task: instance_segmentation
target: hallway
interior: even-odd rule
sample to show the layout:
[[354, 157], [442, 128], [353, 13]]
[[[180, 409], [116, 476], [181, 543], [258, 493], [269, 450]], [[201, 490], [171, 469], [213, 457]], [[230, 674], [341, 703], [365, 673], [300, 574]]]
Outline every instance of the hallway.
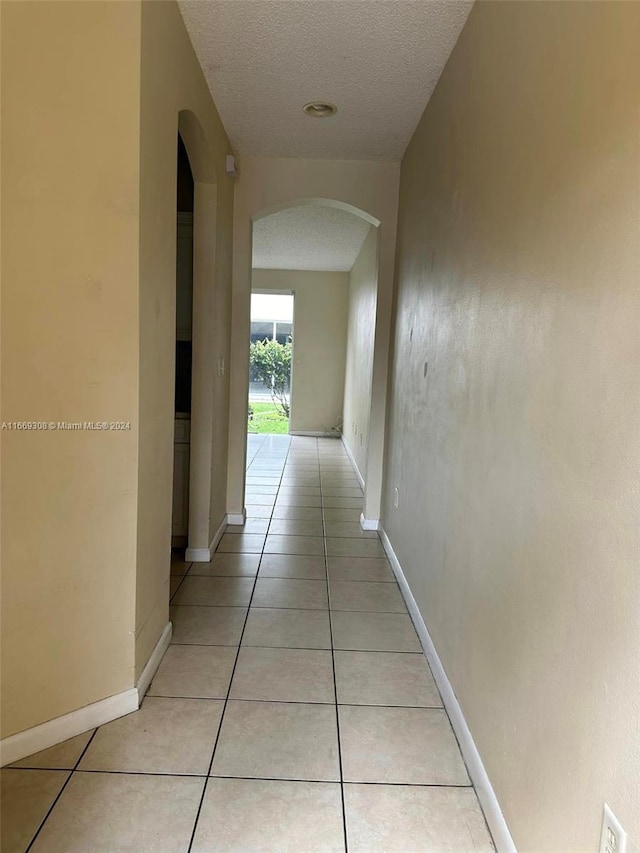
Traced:
[[44, 853], [131, 850], [158, 851], [341, 851], [362, 851], [492, 851], [488, 831], [439, 696], [377, 534], [362, 531], [358, 522], [362, 493], [342, 445], [335, 440], [277, 436], [249, 436], [246, 528], [228, 528], [210, 564], [174, 561], [172, 568], [173, 639], [140, 711], [14, 764], [3, 772], [3, 852], [25, 851], [50, 807], [54, 804], [30, 849]]
[[[639, 655], [640, 193], [640, 2], [499, 2], [403, 0], [138, 0], [84, 3], [0, 1], [2, 93], [2, 256], [0, 734], [3, 851], [92, 851], [316, 850], [595, 853], [607, 846], [640, 851]], [[293, 294], [289, 435], [247, 438], [252, 294]]]

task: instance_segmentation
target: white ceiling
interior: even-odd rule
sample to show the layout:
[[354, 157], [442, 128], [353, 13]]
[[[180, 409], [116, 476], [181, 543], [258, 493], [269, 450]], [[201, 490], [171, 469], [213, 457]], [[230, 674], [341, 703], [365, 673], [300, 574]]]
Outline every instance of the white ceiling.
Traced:
[[253, 268], [269, 269], [349, 271], [355, 262], [370, 227], [367, 222], [355, 215], [336, 208], [309, 204], [288, 209], [267, 216], [255, 222], [253, 228]]
[[[181, 11], [198, 57], [232, 144], [238, 153], [279, 157], [397, 161], [401, 158], [470, 11], [473, 0], [245, 0], [180, 0]], [[317, 99], [337, 104], [339, 114], [328, 119], [311, 118], [301, 111], [304, 104]]]

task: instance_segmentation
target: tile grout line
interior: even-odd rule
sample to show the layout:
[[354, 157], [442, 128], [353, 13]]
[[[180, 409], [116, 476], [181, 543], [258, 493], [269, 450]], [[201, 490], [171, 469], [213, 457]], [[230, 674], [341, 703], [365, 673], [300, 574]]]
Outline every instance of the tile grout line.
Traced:
[[25, 851], [27, 853], [32, 849], [33, 845], [49, 818], [65, 790], [76, 772], [79, 765], [101, 726], [97, 726], [94, 730], [87, 743], [75, 763], [68, 776], [47, 812], [45, 816], [28, 845]]
[[[37, 771], [45, 771], [77, 773], [96, 775], [115, 776], [139, 776], [155, 778], [184, 779], [196, 779], [207, 780], [208, 778], [250, 781], [269, 781], [336, 785], [340, 784], [334, 780], [284, 777], [254, 776], [236, 776], [225, 774], [213, 774], [209, 776], [200, 773], [196, 774], [180, 773], [168, 773], [145, 771], [120, 770], [79, 769], [73, 772], [67, 768], [23, 768], [3, 767], [3, 771], [11, 772], [22, 771], [32, 772]], [[350, 780], [345, 781], [344, 785], [361, 785], [391, 787], [424, 788], [465, 789], [475, 790], [474, 784], [450, 783], [400, 782], [384, 781]]]
[[[415, 651], [379, 649], [371, 649], [343, 648], [335, 651], [343, 651], [351, 653], [382, 654], [398, 654], [418, 656], [424, 656], [423, 651]], [[331, 649], [327, 647], [281, 646], [276, 645], [268, 646], [246, 643], [245, 648], [284, 649], [296, 649], [306, 651], [330, 651]], [[221, 643], [216, 644], [212, 643], [173, 643], [170, 645], [181, 646], [192, 646], [208, 648], [235, 648], [236, 644], [229, 643], [225, 644]]]
[[325, 521], [325, 500], [324, 491], [322, 487], [322, 468], [319, 464], [320, 470], [320, 479], [323, 525], [323, 529], [325, 532], [324, 544], [325, 550], [325, 558], [327, 581], [327, 589], [330, 633], [336, 708], [336, 718], [338, 738], [338, 744], [340, 768], [340, 785], [342, 805], [344, 839], [345, 853], [348, 853], [348, 838], [346, 808], [345, 797], [345, 786], [340, 733], [340, 721], [337, 688], [335, 657], [335, 646], [333, 634], [333, 611], [331, 605], [331, 598], [330, 583], [328, 565], [328, 552]]
[[[245, 631], [257, 582], [259, 567], [253, 582], [252, 590], [244, 620], [242, 629], [238, 641], [237, 650], [219, 723], [215, 739], [212, 753], [200, 800], [196, 814], [192, 831], [187, 850], [187, 853], [191, 853], [203, 805], [212, 771], [216, 753], [221, 734], [226, 712], [230, 699], [229, 699], [234, 678], [242, 645], [242, 641]], [[283, 474], [291, 445], [290, 441], [287, 452], [284, 458], [283, 467]], [[262, 559], [262, 555], [263, 551], [260, 558], [259, 565]]]
[[[338, 707], [367, 708], [389, 708], [405, 710], [413, 710], [444, 711], [444, 705], [396, 705], [373, 703], [338, 702]], [[231, 701], [238, 702], [288, 705], [302, 705], [324, 707], [330, 706], [337, 703], [332, 701], [322, 702], [320, 701], [269, 699], [234, 696]], [[152, 699], [164, 699], [196, 701], [201, 702], [220, 702], [225, 700], [224, 696], [213, 697], [209, 696], [192, 696], [160, 694], [148, 695]], [[66, 769], [64, 768], [11, 768], [14, 769]], [[262, 647], [244, 646], [244, 648], [270, 649], [274, 647]], [[201, 775], [199, 774], [175, 774], [169, 773], [164, 775]], [[309, 651], [331, 651], [329, 650], [314, 650]], [[295, 651], [301, 650], [296, 646]]]
[[[345, 853], [348, 853], [348, 845], [347, 826], [344, 785], [344, 777], [340, 730], [335, 659], [335, 649], [330, 601], [330, 592], [326, 535], [323, 536], [328, 610], [332, 665], [336, 720], [337, 740], [340, 775], [340, 791], [342, 812], [343, 834]], [[323, 534], [326, 533], [324, 513], [324, 499], [322, 495], [322, 473], [320, 463], [319, 445], [316, 438], [316, 446], [318, 454], [318, 463], [320, 480], [322, 511]]]
[[185, 579], [190, 572], [193, 566], [193, 561], [189, 565], [189, 566], [182, 576], [180, 576], [180, 581], [177, 586], [172, 595], [170, 595], [169, 604], [170, 605], [180, 589]]
[[[342, 613], [355, 613], [385, 615], [406, 615], [405, 611], [369, 610], [360, 610], [333, 608], [331, 612]], [[308, 607], [303, 607], [299, 606], [295, 607], [274, 607], [271, 605], [252, 605], [259, 610], [265, 609], [296, 610], [301, 610], [319, 613], [327, 611], [330, 608]], [[236, 609], [244, 609], [245, 605], [212, 605], [190, 604], [175, 605], [173, 606], [190, 607], [232, 607]], [[260, 578], [263, 580], [282, 580], [291, 581], [300, 580], [308, 582], [321, 579], [296, 578], [284, 577], [286, 578], [268, 576]], [[257, 576], [242, 578], [248, 580], [257, 580]], [[206, 576], [192, 576], [195, 577], [208, 577]]]

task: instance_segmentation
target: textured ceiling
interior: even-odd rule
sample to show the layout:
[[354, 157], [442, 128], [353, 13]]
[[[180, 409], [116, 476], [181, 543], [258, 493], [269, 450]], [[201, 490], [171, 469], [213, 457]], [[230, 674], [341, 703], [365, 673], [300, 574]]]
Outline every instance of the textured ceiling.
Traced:
[[332, 207], [304, 205], [274, 213], [255, 222], [253, 229], [253, 267], [268, 269], [319, 270], [350, 271], [359, 253], [370, 226], [367, 222], [352, 214]]
[[[469, 13], [472, 2], [419, 0], [181, 0], [180, 8], [195, 49], [235, 151], [262, 156], [331, 159], [400, 160]], [[337, 104], [339, 114], [328, 119], [311, 118], [301, 111], [304, 104], [317, 99]]]

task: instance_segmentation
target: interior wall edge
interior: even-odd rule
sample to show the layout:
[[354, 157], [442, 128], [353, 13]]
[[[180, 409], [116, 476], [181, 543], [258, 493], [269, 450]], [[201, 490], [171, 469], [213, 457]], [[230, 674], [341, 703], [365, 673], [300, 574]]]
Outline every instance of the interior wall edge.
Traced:
[[352, 465], [357, 478], [363, 490], [365, 489], [365, 480], [362, 474], [359, 469], [355, 458], [347, 442], [343, 433], [341, 435], [341, 440], [346, 453]]
[[397, 581], [431, 670], [456, 737], [470, 778], [474, 786], [493, 840], [498, 853], [517, 853], [517, 849], [512, 838], [497, 797], [456, 695], [454, 687], [450, 682], [427, 627], [388, 535], [382, 525], [379, 528], [379, 535]]
[[171, 642], [173, 626], [171, 622], [167, 622], [137, 682], [136, 687], [138, 695], [138, 707], [141, 703]]
[[107, 697], [66, 714], [0, 740], [0, 766], [5, 766], [40, 751], [48, 748], [89, 730], [124, 716], [138, 709], [138, 691], [135, 686], [120, 693]]
[[225, 514], [214, 534], [211, 542], [207, 548], [187, 548], [185, 554], [185, 560], [188, 562], [209, 562], [223, 534], [228, 523], [228, 515]]

